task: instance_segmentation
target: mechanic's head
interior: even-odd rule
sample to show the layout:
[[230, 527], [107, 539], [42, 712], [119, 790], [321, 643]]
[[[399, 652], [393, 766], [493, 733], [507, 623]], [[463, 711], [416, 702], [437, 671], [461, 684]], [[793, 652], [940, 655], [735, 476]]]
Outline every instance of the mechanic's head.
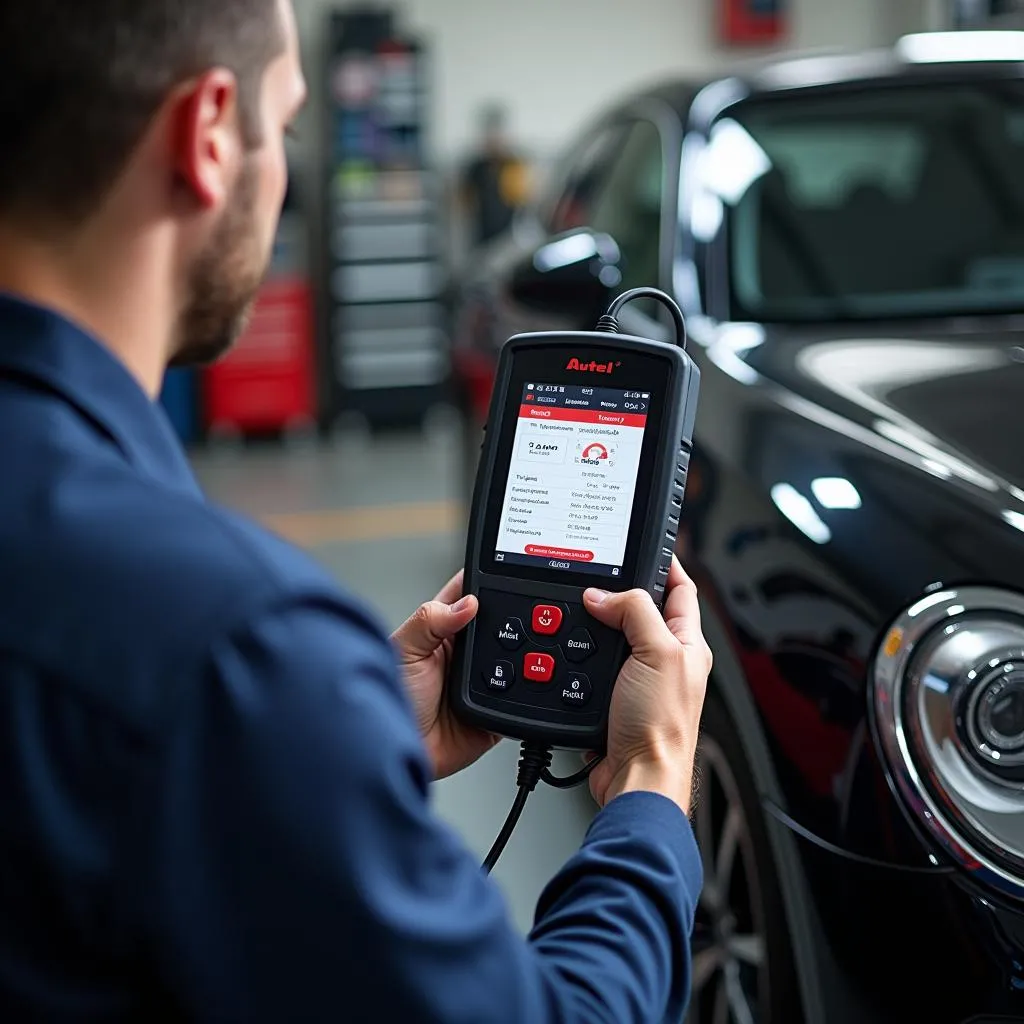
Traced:
[[[20, 0], [0, 3], [0, 284], [50, 298], [61, 291], [66, 312], [102, 333], [114, 314], [101, 306], [121, 302], [125, 321], [146, 319], [160, 343], [162, 363], [208, 361], [225, 352], [240, 331], [268, 264], [287, 181], [284, 135], [306, 98], [291, 0]], [[148, 304], [148, 311], [133, 309], [133, 302]]]

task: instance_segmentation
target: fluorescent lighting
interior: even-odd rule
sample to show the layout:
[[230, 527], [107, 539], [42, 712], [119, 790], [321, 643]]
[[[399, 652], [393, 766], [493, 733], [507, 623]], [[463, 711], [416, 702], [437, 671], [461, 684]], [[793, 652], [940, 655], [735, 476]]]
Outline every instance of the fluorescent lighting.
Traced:
[[896, 51], [903, 60], [916, 63], [933, 63], [987, 61], [1024, 61], [1024, 32], [996, 30], [992, 31], [960, 31], [911, 34], [900, 39], [896, 45]]
[[709, 144], [703, 155], [703, 180], [706, 186], [730, 205], [736, 205], [756, 181], [771, 170], [771, 161], [763, 149], [739, 123], [731, 119], [723, 119], [715, 124], [711, 131]]
[[708, 348], [708, 358], [724, 372], [737, 381], [745, 385], [755, 385], [761, 380], [760, 374], [744, 361], [732, 350], [713, 345]]
[[853, 510], [861, 508], [862, 504], [861, 496], [853, 484], [844, 478], [816, 478], [811, 485], [811, 490], [818, 502], [825, 508], [834, 510], [841, 509]]
[[834, 51], [791, 58], [766, 67], [762, 72], [762, 78], [772, 86], [794, 88], [831, 84], [838, 81], [862, 78], [873, 73], [876, 68], [882, 68], [882, 55], [889, 56], [885, 51], [872, 51], [854, 54]]
[[937, 604], [947, 600], [952, 596], [952, 592], [946, 591], [929, 594], [917, 602], [908, 610], [907, 614], [909, 618], [914, 618]]
[[933, 459], [924, 459], [922, 463], [923, 468], [934, 476], [944, 479], [950, 479], [953, 475], [953, 471], [947, 466]]
[[595, 237], [586, 233], [578, 233], [555, 241], [541, 248], [535, 255], [534, 264], [538, 271], [545, 272], [584, 261], [597, 255], [598, 249]]
[[982, 473], [966, 462], [943, 451], [934, 444], [910, 430], [898, 424], [885, 420], [875, 420], [875, 428], [878, 433], [916, 453], [922, 457], [924, 468], [933, 475], [948, 477], [954, 475], [977, 486], [993, 493], [999, 490], [999, 485], [994, 479]]
[[715, 343], [737, 353], [749, 352], [763, 344], [766, 338], [766, 334], [763, 326], [755, 322], [737, 322], [726, 323], [720, 329], [715, 339]]
[[695, 197], [690, 209], [690, 226], [692, 235], [700, 242], [709, 243], [715, 238], [724, 221], [725, 208], [722, 199], [710, 191], [702, 191]]
[[738, 322], [720, 327], [708, 349], [708, 358], [722, 370], [741, 383], [751, 385], [760, 382], [760, 375], [740, 356], [764, 343], [765, 337], [764, 328], [759, 324]]
[[1024, 532], [1024, 514], [1010, 510], [1004, 510], [1002, 513], [1004, 520], [1010, 525], [1023, 532]]
[[773, 501], [784, 516], [811, 540], [819, 544], [826, 544], [833, 536], [828, 526], [819, 516], [808, 499], [789, 484], [781, 483], [771, 488], [771, 496]]
[[[675, 262], [673, 269], [673, 279], [676, 295], [684, 309], [692, 310], [701, 309], [701, 295], [700, 284], [697, 267], [692, 259], [680, 259]], [[694, 339], [701, 343], [699, 337]], [[693, 330], [689, 334], [693, 338]]]

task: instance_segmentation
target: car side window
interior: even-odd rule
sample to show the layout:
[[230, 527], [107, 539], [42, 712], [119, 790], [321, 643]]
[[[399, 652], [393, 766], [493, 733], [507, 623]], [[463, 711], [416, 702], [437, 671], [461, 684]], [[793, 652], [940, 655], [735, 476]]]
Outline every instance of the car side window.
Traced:
[[583, 227], [589, 227], [595, 199], [600, 192], [611, 168], [621, 140], [621, 128], [617, 126], [606, 126], [584, 141], [581, 148], [575, 146], [555, 178], [561, 183], [548, 205], [542, 220], [550, 234], [555, 235]]
[[664, 155], [660, 132], [653, 122], [641, 119], [631, 123], [618, 150], [618, 156], [593, 206], [588, 225], [596, 231], [606, 233], [616, 241], [621, 251], [622, 288], [659, 285], [664, 174]]

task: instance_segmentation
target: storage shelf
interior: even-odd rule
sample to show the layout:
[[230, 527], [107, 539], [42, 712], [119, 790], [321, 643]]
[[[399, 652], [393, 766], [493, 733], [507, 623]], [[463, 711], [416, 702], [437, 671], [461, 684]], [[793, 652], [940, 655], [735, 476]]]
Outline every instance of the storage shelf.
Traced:
[[445, 261], [445, 218], [439, 179], [425, 157], [430, 88], [426, 50], [420, 43], [401, 38], [390, 13], [336, 12], [330, 16], [328, 75], [327, 133], [331, 157], [324, 169], [327, 229], [324, 233], [326, 368], [331, 375], [337, 414], [358, 408], [366, 416], [405, 419], [409, 411], [443, 398], [451, 374], [450, 327], [446, 298], [449, 288]]

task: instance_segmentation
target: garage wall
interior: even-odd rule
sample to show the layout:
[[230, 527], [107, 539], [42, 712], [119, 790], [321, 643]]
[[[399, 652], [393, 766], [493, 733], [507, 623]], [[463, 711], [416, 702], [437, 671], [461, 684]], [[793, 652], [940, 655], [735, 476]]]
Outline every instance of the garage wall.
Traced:
[[[715, 0], [407, 0], [397, 5], [403, 25], [432, 41], [435, 76], [435, 144], [438, 157], [445, 162], [461, 157], [474, 139], [476, 112], [482, 102], [495, 97], [509, 104], [517, 139], [542, 159], [594, 111], [632, 87], [672, 73], [709, 70], [749, 56], [751, 50], [723, 51], [715, 42]], [[854, 48], [888, 43], [901, 32], [919, 26], [926, 0], [791, 0], [792, 30], [786, 49]], [[311, 78], [318, 72], [322, 59], [322, 27], [327, 10], [346, 5], [344, 0], [295, 0]]]

